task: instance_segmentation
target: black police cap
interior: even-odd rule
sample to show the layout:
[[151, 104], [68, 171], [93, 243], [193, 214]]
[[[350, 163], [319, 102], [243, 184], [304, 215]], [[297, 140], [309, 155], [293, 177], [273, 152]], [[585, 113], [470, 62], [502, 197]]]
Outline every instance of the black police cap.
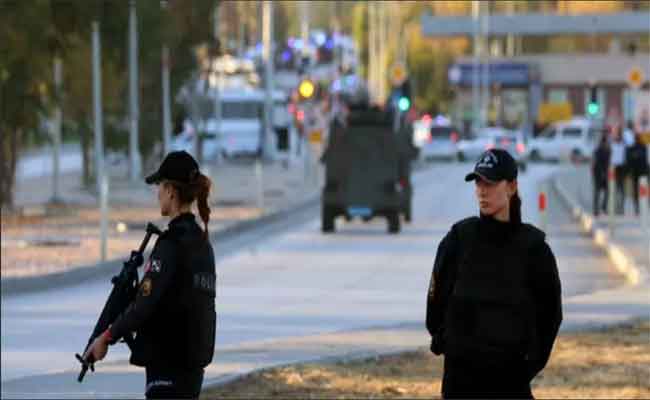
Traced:
[[517, 164], [513, 157], [505, 150], [501, 149], [493, 149], [485, 152], [480, 156], [474, 168], [474, 171], [470, 173], [465, 177], [465, 181], [471, 181], [480, 178], [487, 181], [496, 182], [503, 180], [512, 181], [516, 179], [518, 174]]
[[191, 155], [185, 151], [175, 151], [169, 153], [165, 158], [156, 172], [146, 177], [145, 182], [149, 184], [159, 183], [163, 180], [171, 180], [189, 184], [199, 175], [199, 165]]

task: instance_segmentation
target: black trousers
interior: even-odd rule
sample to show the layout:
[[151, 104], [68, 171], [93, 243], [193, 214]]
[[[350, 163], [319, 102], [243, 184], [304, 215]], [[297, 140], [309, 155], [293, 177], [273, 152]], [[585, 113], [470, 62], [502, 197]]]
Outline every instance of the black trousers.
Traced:
[[[640, 214], [639, 194], [639, 190], [640, 178], [647, 175], [643, 174], [632, 173], [631, 176], [632, 176], [633, 186], [633, 198], [636, 217]], [[650, 199], [649, 201], [649, 206], [650, 204]]]
[[601, 211], [605, 214], [609, 213], [608, 212], [608, 194], [607, 181], [598, 180], [594, 179], [593, 186], [593, 212], [595, 216], [599, 215]]
[[615, 169], [615, 203], [616, 213], [620, 215], [624, 215], [625, 195], [625, 180], [627, 172], [625, 166], [616, 166]]
[[180, 372], [170, 372], [150, 367], [146, 367], [146, 388], [145, 395], [147, 399], [194, 399], [198, 398], [200, 393], [204, 375], [204, 369], [200, 369]]
[[533, 399], [530, 383], [529, 369], [523, 360], [514, 361], [475, 359], [465, 359], [445, 356], [444, 365], [444, 371], [442, 383], [442, 398], [450, 399]]

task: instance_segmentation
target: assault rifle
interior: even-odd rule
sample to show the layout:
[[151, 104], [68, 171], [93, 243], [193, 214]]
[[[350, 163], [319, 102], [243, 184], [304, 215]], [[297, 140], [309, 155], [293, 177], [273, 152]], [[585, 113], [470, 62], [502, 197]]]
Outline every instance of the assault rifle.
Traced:
[[[138, 287], [138, 277], [137, 268], [143, 264], [144, 260], [143, 255], [152, 234], [161, 235], [161, 230], [152, 223], [148, 223], [146, 227], [146, 234], [138, 250], [132, 251], [129, 260], [124, 262], [121, 272], [111, 279], [113, 287], [90, 337], [84, 353], [89, 348], [93, 341], [107, 329], [128, 306], [136, 298]], [[78, 354], [75, 354], [76, 359], [81, 363], [81, 371], [78, 377], [78, 383], [82, 381], [89, 367], [94, 373], [94, 360], [91, 354], [86, 358]], [[132, 334], [128, 334], [123, 339], [131, 349], [133, 340]]]

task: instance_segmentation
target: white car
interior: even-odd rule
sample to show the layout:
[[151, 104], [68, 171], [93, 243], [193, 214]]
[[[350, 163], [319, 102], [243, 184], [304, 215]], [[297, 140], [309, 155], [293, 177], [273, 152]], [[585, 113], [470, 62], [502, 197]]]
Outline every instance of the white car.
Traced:
[[497, 127], [490, 127], [479, 130], [473, 138], [460, 140], [457, 146], [457, 156], [460, 162], [466, 160], [473, 161], [477, 160], [484, 151], [496, 148], [503, 149], [508, 151], [518, 163], [523, 171], [525, 168], [529, 153], [522, 133], [515, 131]]
[[425, 160], [438, 159], [454, 159], [457, 154], [457, 143], [460, 139], [460, 135], [457, 129], [452, 126], [443, 126], [433, 125], [428, 128], [419, 126], [414, 126], [414, 144], [420, 148], [420, 158]]
[[565, 160], [577, 160], [590, 158], [598, 141], [602, 131], [599, 123], [582, 118], [576, 118], [569, 121], [554, 123], [541, 132], [539, 136], [530, 140], [528, 144], [531, 160], [552, 160], [556, 161]]

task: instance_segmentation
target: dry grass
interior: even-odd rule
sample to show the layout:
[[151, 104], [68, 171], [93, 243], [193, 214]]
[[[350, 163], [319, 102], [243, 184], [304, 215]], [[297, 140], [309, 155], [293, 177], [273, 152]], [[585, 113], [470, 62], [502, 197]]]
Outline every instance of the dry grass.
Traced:
[[[34, 276], [61, 272], [98, 263], [100, 255], [100, 212], [96, 207], [81, 207], [75, 208], [67, 208], [55, 214], [32, 216], [9, 215], [2, 218], [1, 230], [2, 240], [2, 256], [0, 264], [0, 274], [1, 278]], [[107, 259], [126, 259], [132, 250], [139, 246], [144, 236], [144, 226], [149, 220], [164, 230], [168, 220], [160, 216], [159, 207], [112, 206], [110, 214], [107, 249]], [[259, 209], [251, 207], [212, 207], [210, 230], [215, 231], [235, 222], [259, 217]], [[30, 241], [36, 239], [53, 239], [70, 241], [70, 245], [62, 246], [43, 246], [25, 245]], [[115, 228], [118, 222], [129, 224], [137, 224], [140, 226], [120, 234]]]
[[[277, 368], [252, 374], [203, 394], [203, 399], [230, 398], [426, 398], [439, 397], [442, 372], [442, 358], [433, 356], [426, 348], [419, 351], [346, 363], [324, 364], [310, 364]], [[650, 398], [650, 321], [642, 321], [631, 324], [595, 331], [561, 335], [556, 343], [551, 359], [546, 369], [533, 381], [533, 393], [538, 398]]]

